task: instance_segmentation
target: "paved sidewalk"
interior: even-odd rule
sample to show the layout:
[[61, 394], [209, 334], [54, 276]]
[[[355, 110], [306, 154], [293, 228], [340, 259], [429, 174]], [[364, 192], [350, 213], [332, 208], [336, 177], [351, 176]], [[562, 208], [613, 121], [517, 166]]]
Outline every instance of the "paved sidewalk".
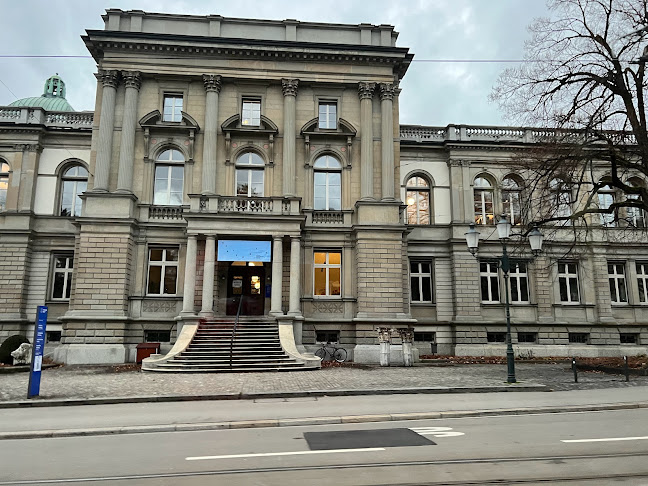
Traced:
[[[648, 377], [631, 377], [629, 383], [620, 375], [586, 372], [579, 372], [579, 383], [573, 383], [573, 375], [567, 364], [533, 364], [517, 363], [516, 368], [518, 385], [506, 385], [506, 365], [419, 366], [412, 368], [346, 367], [294, 372], [199, 374], [155, 373], [135, 371], [115, 372], [110, 367], [90, 366], [71, 366], [46, 370], [42, 374], [40, 397], [32, 399], [31, 402], [59, 401], [82, 399], [142, 398], [155, 397], [164, 400], [210, 397], [235, 398], [269, 395], [303, 395], [313, 391], [319, 394], [362, 394], [396, 392], [437, 393], [483, 391], [554, 390], [559, 391], [648, 386]], [[10, 402], [25, 401], [29, 373], [0, 374], [0, 406], [10, 406]]]

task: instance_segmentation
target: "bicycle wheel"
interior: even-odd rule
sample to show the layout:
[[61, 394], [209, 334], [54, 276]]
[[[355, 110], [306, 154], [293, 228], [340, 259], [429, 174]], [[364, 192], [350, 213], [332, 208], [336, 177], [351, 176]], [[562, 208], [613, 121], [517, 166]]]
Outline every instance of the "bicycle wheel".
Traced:
[[347, 351], [343, 348], [336, 348], [335, 352], [333, 354], [333, 359], [336, 361], [340, 363], [345, 361], [347, 357]]
[[313, 354], [318, 357], [324, 360], [327, 354], [326, 350], [323, 347], [319, 349]]

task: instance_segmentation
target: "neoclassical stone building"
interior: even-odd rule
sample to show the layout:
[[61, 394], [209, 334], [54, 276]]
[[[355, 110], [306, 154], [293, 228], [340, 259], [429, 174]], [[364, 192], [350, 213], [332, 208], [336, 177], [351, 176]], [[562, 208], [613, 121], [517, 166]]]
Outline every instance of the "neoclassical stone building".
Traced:
[[[32, 328], [37, 305], [49, 305], [49, 342], [55, 358], [69, 363], [133, 362], [138, 342], [163, 342], [162, 352], [180, 352], [193, 341], [201, 321], [226, 326], [238, 312], [251, 322], [277, 329], [282, 349], [301, 364], [315, 363], [308, 355], [320, 341], [336, 340], [359, 361], [377, 360], [377, 328], [411, 328], [421, 353], [498, 354], [503, 352], [504, 309], [493, 224], [497, 213], [506, 212], [516, 224], [523, 224], [520, 204], [525, 182], [506, 164], [512, 153], [534, 145], [533, 133], [527, 130], [461, 126], [435, 127], [399, 126], [398, 86], [413, 57], [406, 48], [396, 47], [397, 32], [390, 25], [349, 25], [158, 14], [135, 11], [107, 10], [104, 30], [88, 31], [83, 39], [97, 63], [97, 92], [95, 113], [75, 112], [63, 102], [66, 88], [58, 76], [49, 79], [43, 97], [20, 100], [0, 109], [0, 297], [0, 338]], [[516, 256], [511, 297], [515, 344], [518, 352], [548, 355], [641, 353], [648, 338], [648, 254], [642, 214], [632, 215], [638, 229], [604, 224], [574, 249], [567, 234], [554, 233], [541, 258], [532, 261], [524, 251]], [[470, 222], [479, 223], [484, 241], [477, 260], [467, 251], [464, 235]]]

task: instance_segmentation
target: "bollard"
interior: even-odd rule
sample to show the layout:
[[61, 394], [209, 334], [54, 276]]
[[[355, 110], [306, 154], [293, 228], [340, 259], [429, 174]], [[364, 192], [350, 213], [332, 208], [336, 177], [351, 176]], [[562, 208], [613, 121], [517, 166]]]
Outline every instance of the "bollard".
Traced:
[[380, 345], [380, 366], [385, 367], [390, 367], [390, 338], [391, 340], [390, 331], [388, 328], [378, 328], [378, 334]]
[[629, 370], [628, 357], [626, 356], [624, 356], [624, 367], [625, 381], [628, 382], [629, 382]]
[[574, 375], [574, 382], [577, 383], [578, 383], [578, 372], [575, 358], [572, 358], [572, 368]]

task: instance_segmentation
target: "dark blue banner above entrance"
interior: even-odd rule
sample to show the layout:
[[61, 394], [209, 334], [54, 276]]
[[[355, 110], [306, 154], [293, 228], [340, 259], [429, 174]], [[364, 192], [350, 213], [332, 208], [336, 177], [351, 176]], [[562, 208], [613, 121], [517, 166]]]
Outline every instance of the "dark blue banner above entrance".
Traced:
[[271, 262], [271, 241], [238, 240], [218, 240], [218, 248], [217, 261], [240, 261]]

